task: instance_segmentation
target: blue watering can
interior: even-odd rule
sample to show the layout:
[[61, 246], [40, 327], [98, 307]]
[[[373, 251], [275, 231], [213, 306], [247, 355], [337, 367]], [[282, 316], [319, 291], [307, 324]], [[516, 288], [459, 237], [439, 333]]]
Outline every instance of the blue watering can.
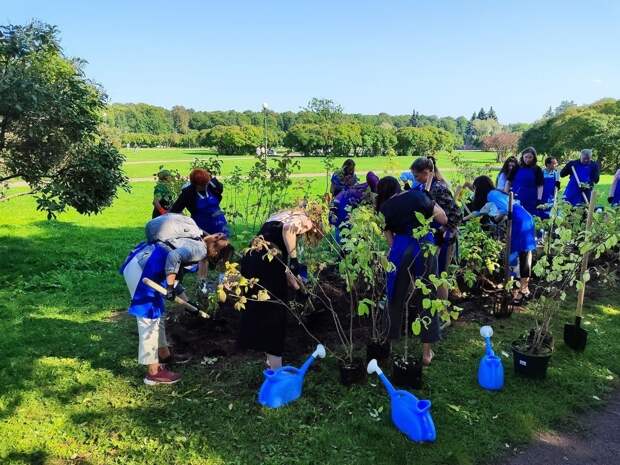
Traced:
[[480, 330], [480, 334], [486, 341], [486, 348], [485, 355], [481, 358], [478, 371], [478, 382], [482, 388], [493, 391], [502, 389], [504, 384], [504, 370], [502, 362], [500, 358], [496, 356], [492, 348], [491, 337], [493, 334], [493, 330], [491, 326], [483, 326]]
[[283, 406], [296, 400], [301, 396], [304, 377], [307, 371], [316, 358], [325, 358], [326, 352], [324, 346], [319, 344], [314, 352], [299, 369], [291, 366], [284, 366], [275, 370], [267, 369], [264, 372], [265, 379], [258, 393], [258, 400], [261, 405], [270, 408], [277, 408]]
[[379, 377], [384, 385], [390, 397], [391, 405], [391, 414], [392, 420], [396, 427], [412, 441], [419, 442], [434, 442], [436, 438], [436, 429], [430, 412], [431, 404], [430, 400], [420, 400], [408, 391], [402, 390], [396, 390], [378, 366], [376, 359], [372, 359], [367, 366], [367, 371], [369, 374], [376, 373]]

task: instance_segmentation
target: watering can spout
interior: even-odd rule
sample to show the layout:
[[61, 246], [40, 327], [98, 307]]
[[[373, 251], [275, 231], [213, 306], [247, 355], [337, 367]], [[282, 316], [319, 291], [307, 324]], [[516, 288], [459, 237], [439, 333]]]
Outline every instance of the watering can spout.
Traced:
[[386, 389], [390, 395], [394, 394], [396, 390], [394, 387], [384, 374], [380, 367], [379, 367], [376, 359], [372, 359], [367, 366], [367, 373], [370, 374], [376, 373], [384, 385]]
[[326, 356], [326, 352], [325, 347], [321, 344], [319, 344], [311, 355], [304, 363], [299, 370], [300, 375], [303, 377], [307, 371], [314, 361], [318, 358], [323, 358]]

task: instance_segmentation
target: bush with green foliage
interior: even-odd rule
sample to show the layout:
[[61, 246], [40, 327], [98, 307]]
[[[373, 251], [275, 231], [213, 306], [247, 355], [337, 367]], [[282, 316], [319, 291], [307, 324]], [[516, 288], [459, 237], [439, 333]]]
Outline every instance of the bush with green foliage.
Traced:
[[67, 58], [63, 55], [56, 27], [34, 21], [24, 26], [0, 26], [0, 161], [0, 182], [19, 177], [29, 185], [31, 194], [37, 198], [38, 209], [46, 211], [50, 219], [70, 206], [84, 214], [98, 213], [113, 202], [118, 188], [129, 189], [128, 181], [122, 170], [124, 158], [111, 143], [100, 135], [101, 114], [105, 107], [106, 96], [100, 87], [89, 80], [83, 72], [83, 60]]

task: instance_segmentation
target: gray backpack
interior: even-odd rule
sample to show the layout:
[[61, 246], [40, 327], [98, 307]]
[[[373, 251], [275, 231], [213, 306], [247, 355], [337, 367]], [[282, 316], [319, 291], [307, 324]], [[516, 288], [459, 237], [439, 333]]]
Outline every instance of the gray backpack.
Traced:
[[152, 243], [159, 241], [167, 243], [176, 239], [183, 238], [200, 239], [204, 233], [192, 218], [181, 214], [171, 213], [167, 213], [151, 220], [145, 225], [145, 231], [147, 242]]

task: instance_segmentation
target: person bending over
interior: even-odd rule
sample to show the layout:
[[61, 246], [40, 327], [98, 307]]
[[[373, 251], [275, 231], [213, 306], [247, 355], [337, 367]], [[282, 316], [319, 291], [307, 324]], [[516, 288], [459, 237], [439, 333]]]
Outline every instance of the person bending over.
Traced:
[[[426, 218], [431, 218], [440, 225], [446, 225], [449, 219], [443, 209], [432, 199], [428, 193], [413, 189], [402, 192], [398, 179], [387, 175], [378, 182], [376, 208], [385, 218], [385, 236], [389, 246], [388, 259], [395, 267], [394, 271], [389, 272], [387, 278], [387, 290], [388, 309], [391, 322], [389, 332], [390, 340], [399, 339], [402, 333], [403, 316], [409, 295], [413, 289], [415, 279], [437, 273], [436, 256], [425, 258], [422, 249], [423, 242], [433, 242], [433, 237], [430, 233], [420, 240], [413, 237], [412, 231], [420, 226], [415, 213], [421, 213]], [[423, 354], [422, 361], [424, 365], [429, 365], [434, 355], [431, 345], [440, 338], [439, 316], [436, 312], [433, 317], [428, 310], [420, 310], [421, 302], [416, 302], [416, 308], [420, 316], [430, 318], [431, 324], [422, 326], [421, 339], [423, 343]]]

